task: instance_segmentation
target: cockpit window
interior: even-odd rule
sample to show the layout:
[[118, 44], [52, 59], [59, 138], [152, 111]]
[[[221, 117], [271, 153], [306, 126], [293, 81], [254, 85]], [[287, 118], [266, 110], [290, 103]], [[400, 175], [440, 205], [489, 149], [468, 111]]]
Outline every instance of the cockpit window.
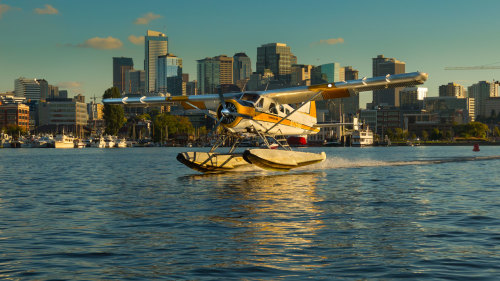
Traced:
[[261, 99], [257, 102], [256, 107], [261, 108], [263, 107], [264, 103], [264, 98]]
[[246, 93], [242, 95], [241, 100], [249, 101], [255, 103], [260, 97], [260, 95], [256, 94], [252, 94]]

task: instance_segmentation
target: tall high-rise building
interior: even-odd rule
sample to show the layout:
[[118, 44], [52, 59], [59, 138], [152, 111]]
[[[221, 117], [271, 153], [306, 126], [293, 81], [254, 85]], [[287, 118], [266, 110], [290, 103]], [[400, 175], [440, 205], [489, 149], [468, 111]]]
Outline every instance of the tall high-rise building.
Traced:
[[32, 100], [37, 101], [41, 99], [41, 90], [40, 85], [36, 79], [30, 79], [22, 77], [15, 79], [14, 87], [15, 89], [15, 96], [24, 98], [27, 100]]
[[144, 95], [146, 91], [145, 90], [145, 71], [141, 70], [130, 70], [125, 73], [125, 92], [128, 94], [135, 94]]
[[452, 82], [451, 82], [446, 85], [443, 85], [439, 86], [439, 96], [441, 97], [450, 96], [454, 96], [460, 98], [465, 98], [465, 93], [466, 93], [465, 89], [462, 85]]
[[125, 73], [130, 70], [133, 69], [133, 62], [132, 58], [122, 57], [113, 57], [113, 87], [117, 87], [121, 93], [125, 91]]
[[335, 82], [343, 81], [345, 79], [344, 68], [340, 67], [339, 63], [334, 62], [332, 63], [325, 64], [317, 66], [312, 69], [312, 84], [330, 83]]
[[252, 72], [251, 61], [249, 57], [244, 53], [236, 53], [233, 57], [233, 84], [237, 84], [238, 82], [239, 81], [249, 79]]
[[290, 83], [290, 78], [292, 61], [297, 62], [296, 58], [291, 52], [290, 47], [283, 43], [268, 43], [270, 44], [265, 44], [257, 48], [257, 55], [256, 72], [263, 75], [265, 74], [265, 70], [268, 69], [273, 73], [275, 78], [286, 83]]
[[346, 81], [353, 80], [357, 80], [358, 78], [359, 71], [357, 69], [353, 69], [352, 66], [345, 66], [347, 67], [343, 67], [344, 71], [344, 80]]
[[169, 93], [173, 96], [178, 96], [182, 95], [182, 61], [183, 60], [172, 54], [168, 54], [163, 56], [159, 56], [157, 62], [157, 76], [156, 81], [157, 85], [156, 88], [158, 92], [163, 93]]
[[424, 106], [424, 99], [425, 99], [427, 95], [428, 89], [423, 87], [406, 87], [401, 90], [399, 94], [400, 94], [400, 105], [401, 109], [416, 110], [422, 109]]
[[206, 58], [201, 60], [197, 60], [197, 65], [198, 87], [200, 94], [217, 93], [217, 88], [222, 85], [231, 85], [233, 80], [233, 58], [223, 55], [211, 58]]
[[[372, 59], [373, 67], [373, 77], [382, 76], [405, 73], [405, 63], [394, 58], [387, 58], [382, 55], [378, 55], [377, 57]], [[399, 92], [403, 88], [399, 87], [397, 88], [393, 88], [378, 90], [373, 90], [373, 106], [384, 106], [382, 105], [399, 107], [400, 104], [399, 99]]]
[[60, 97], [59, 92], [59, 88], [57, 86], [49, 85], [48, 86], [49, 92], [49, 96], [48, 98], [52, 99], [56, 99]]
[[157, 72], [156, 70], [158, 57], [168, 54], [168, 38], [165, 34], [156, 31], [148, 30], [145, 39], [145, 59], [144, 66], [145, 74], [146, 92], [156, 92], [156, 82]]
[[36, 79], [40, 87], [40, 99], [44, 101], [48, 98], [49, 98], [50, 93], [49, 92], [49, 86], [48, 82], [44, 79]]
[[308, 65], [294, 64], [293, 66], [292, 64], [291, 80], [290, 84], [293, 86], [310, 86], [311, 84], [311, 75], [313, 66], [312, 65]]
[[490, 117], [491, 112], [486, 112], [486, 103], [488, 98], [493, 97], [498, 97], [498, 84], [494, 82], [484, 81], [479, 81], [479, 82], [468, 87], [468, 94], [470, 98], [474, 98], [475, 104], [476, 116]]

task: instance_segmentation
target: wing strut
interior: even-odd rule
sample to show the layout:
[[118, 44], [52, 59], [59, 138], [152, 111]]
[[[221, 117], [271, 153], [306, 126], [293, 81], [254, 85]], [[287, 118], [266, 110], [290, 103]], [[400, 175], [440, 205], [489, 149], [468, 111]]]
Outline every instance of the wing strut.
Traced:
[[313, 100], [323, 92], [324, 91], [318, 91], [318, 92], [306, 101], [304, 102], [299, 106], [291, 112], [281, 119], [276, 123], [264, 132], [267, 133], [272, 129], [297, 111], [304, 106], [304, 105]]

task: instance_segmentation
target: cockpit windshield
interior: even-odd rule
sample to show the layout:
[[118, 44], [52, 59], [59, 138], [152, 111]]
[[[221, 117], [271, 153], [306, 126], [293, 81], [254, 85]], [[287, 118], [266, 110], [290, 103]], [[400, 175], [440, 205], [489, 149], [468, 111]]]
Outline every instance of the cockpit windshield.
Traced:
[[249, 101], [253, 103], [255, 103], [260, 97], [260, 95], [258, 94], [244, 93], [241, 97], [240, 99], [245, 101]]

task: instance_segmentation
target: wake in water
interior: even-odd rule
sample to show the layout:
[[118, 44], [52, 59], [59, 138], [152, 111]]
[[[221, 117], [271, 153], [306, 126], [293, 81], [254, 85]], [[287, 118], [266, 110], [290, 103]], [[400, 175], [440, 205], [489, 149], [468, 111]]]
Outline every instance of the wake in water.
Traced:
[[308, 166], [303, 167], [296, 169], [307, 170], [314, 170], [337, 169], [359, 168], [366, 167], [373, 167], [396, 166], [419, 165], [424, 165], [437, 164], [458, 162], [477, 161], [496, 160], [500, 159], [500, 156], [480, 156], [476, 157], [454, 157], [450, 158], [428, 159], [422, 160], [400, 161], [392, 161], [370, 160], [357, 160], [334, 157], [332, 158], [328, 158], [324, 161], [320, 163]]

